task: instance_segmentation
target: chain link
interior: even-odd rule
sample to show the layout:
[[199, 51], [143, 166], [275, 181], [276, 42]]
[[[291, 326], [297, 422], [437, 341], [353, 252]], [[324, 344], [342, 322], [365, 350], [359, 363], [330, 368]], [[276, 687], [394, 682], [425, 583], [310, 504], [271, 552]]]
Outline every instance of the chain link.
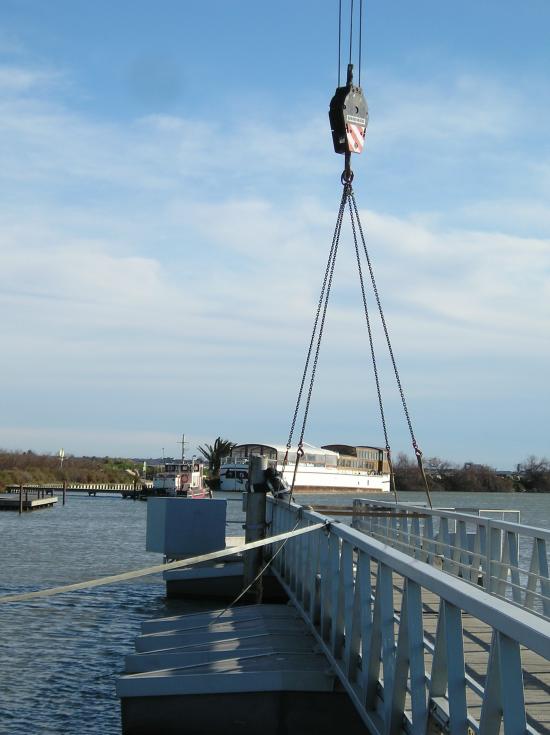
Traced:
[[285, 465], [288, 458], [288, 452], [291, 448], [293, 436], [308, 370], [318, 325], [320, 315], [325, 295], [329, 274], [333, 268], [334, 252], [339, 238], [347, 194], [344, 189], [341, 200], [331, 246], [325, 272], [321, 291], [318, 303], [312, 332], [296, 404], [292, 420], [287, 443], [287, 452], [285, 456]]
[[379, 407], [381, 422], [383, 430], [388, 461], [390, 472], [390, 482], [393, 490], [396, 503], [398, 502], [398, 498], [397, 491], [391, 458], [391, 453], [386, 422], [375, 352], [369, 313], [367, 302], [359, 249], [353, 209], [352, 208], [352, 199], [350, 196], [348, 203], [353, 237], [357, 263], [361, 292], [369, 339], [370, 350], [374, 376], [375, 380]]
[[404, 412], [418, 464], [425, 488], [430, 508], [432, 503], [427, 479], [422, 462], [422, 453], [417, 443], [412, 424], [380, 299], [372, 265], [366, 243], [352, 186], [353, 175], [345, 177], [346, 170], [342, 176], [343, 191], [318, 303], [294, 413], [292, 418], [283, 466], [283, 472], [287, 464], [311, 359], [315, 347], [308, 388], [289, 497], [289, 503], [292, 498], [299, 464], [304, 454], [303, 444], [322, 339], [338, 249], [344, 212], [348, 203], [364, 309], [368, 332], [370, 349], [379, 407], [390, 474], [390, 480], [396, 503], [398, 499], [388, 434], [370, 319], [366, 296], [357, 232], [358, 231], [368, 267], [370, 278]]
[[419, 447], [416, 440], [401, 381], [393, 351], [385, 318], [380, 299], [370, 257], [368, 252], [356, 202], [353, 191], [351, 191], [350, 196], [358, 227], [368, 267], [373, 290], [378, 308], [383, 329], [398, 388], [403, 408], [420, 472], [423, 480], [430, 508], [433, 507], [427, 479], [424, 469], [422, 459], [422, 452]]
[[345, 183], [342, 194], [330, 251], [316, 314], [305, 365], [302, 377], [297, 401], [291, 425], [283, 466], [283, 471], [286, 466], [302, 397], [316, 334], [317, 340], [304, 412], [290, 492], [288, 501], [292, 500], [299, 463], [304, 454], [303, 442], [317, 366], [327, 309], [334, 271], [345, 205], [352, 187]]

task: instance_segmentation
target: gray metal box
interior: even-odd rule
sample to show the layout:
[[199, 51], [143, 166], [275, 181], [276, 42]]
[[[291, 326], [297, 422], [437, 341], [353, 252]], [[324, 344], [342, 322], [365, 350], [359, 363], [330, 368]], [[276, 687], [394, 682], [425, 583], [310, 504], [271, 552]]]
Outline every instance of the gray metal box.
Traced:
[[161, 553], [171, 558], [183, 556], [197, 555], [225, 548], [225, 534], [227, 501], [223, 499], [208, 499], [166, 498], [149, 498], [147, 502], [147, 519], [146, 550]]

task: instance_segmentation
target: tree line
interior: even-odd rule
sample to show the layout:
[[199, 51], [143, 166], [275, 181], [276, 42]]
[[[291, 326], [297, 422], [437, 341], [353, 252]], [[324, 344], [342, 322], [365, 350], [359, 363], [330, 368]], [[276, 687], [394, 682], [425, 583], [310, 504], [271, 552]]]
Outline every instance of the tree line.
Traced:
[[125, 469], [139, 470], [140, 466], [131, 460], [122, 458], [100, 457], [85, 457], [66, 456], [62, 463], [60, 456], [36, 453], [31, 450], [25, 451], [14, 451], [0, 450], [0, 492], [8, 485], [17, 484], [37, 484], [48, 483], [64, 480], [71, 482], [94, 483], [126, 483], [132, 481]]
[[[60, 457], [56, 455], [36, 453], [32, 451], [14, 451], [0, 450], [0, 491], [10, 484], [47, 483], [65, 479], [69, 482], [118, 483], [129, 482], [129, 476], [126, 470], [141, 471], [142, 464], [131, 459], [121, 458], [86, 456], [66, 456], [62, 464]], [[426, 459], [425, 464], [430, 490], [454, 492], [550, 492], [550, 460], [532, 455], [518, 465], [515, 472], [503, 475], [487, 465], [470, 463], [459, 465], [437, 458]], [[403, 454], [399, 454], [394, 463], [394, 468], [397, 492], [415, 491], [422, 492], [424, 488], [416, 461]], [[212, 446], [207, 444], [199, 449], [210, 466], [210, 481], [216, 484], [221, 461], [232, 449], [234, 443], [218, 437]]]
[[[523, 463], [518, 464], [515, 472], [503, 474], [487, 465], [471, 463], [460, 465], [436, 458], [424, 460], [430, 491], [467, 492], [550, 492], [550, 461], [546, 458], [541, 458], [531, 455]], [[421, 492], [425, 490], [416, 461], [403, 454], [399, 454], [394, 465], [397, 492], [417, 491]]]

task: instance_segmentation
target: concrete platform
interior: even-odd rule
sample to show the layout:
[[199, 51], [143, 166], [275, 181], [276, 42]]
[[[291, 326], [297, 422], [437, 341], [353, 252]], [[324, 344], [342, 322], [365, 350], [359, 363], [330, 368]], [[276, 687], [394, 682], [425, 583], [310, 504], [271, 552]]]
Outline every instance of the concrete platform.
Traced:
[[341, 691], [330, 666], [294, 609], [284, 605], [253, 605], [232, 609], [219, 618], [220, 611], [169, 617], [144, 623], [136, 644], [137, 653], [126, 658], [126, 673], [117, 683], [117, 692], [121, 700], [123, 735], [151, 735], [155, 733], [186, 735], [255, 735], [260, 732], [264, 735], [322, 735], [339, 731], [353, 734], [367, 733], [347, 695]]

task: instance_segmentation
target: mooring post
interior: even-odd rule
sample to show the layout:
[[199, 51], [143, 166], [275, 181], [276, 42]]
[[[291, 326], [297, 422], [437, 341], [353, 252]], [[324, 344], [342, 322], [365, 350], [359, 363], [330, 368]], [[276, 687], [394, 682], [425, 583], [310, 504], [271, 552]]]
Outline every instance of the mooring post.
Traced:
[[67, 481], [65, 480], [64, 479], [63, 484], [62, 501], [62, 505], [64, 506], [66, 502], [66, 497]]
[[[249, 459], [249, 475], [246, 510], [245, 537], [246, 543], [265, 538], [266, 532], [266, 491], [264, 473], [267, 468], [267, 458], [253, 454]], [[244, 553], [244, 587], [250, 585], [257, 577], [262, 567], [263, 548], [256, 548]], [[248, 596], [258, 603], [262, 601], [263, 588], [261, 576], [252, 586]]]
[[21, 483], [19, 486], [19, 514], [21, 514], [23, 509], [23, 486]]
[[133, 499], [135, 502], [137, 495], [137, 482], [138, 482], [137, 478], [134, 478], [133, 483]]

